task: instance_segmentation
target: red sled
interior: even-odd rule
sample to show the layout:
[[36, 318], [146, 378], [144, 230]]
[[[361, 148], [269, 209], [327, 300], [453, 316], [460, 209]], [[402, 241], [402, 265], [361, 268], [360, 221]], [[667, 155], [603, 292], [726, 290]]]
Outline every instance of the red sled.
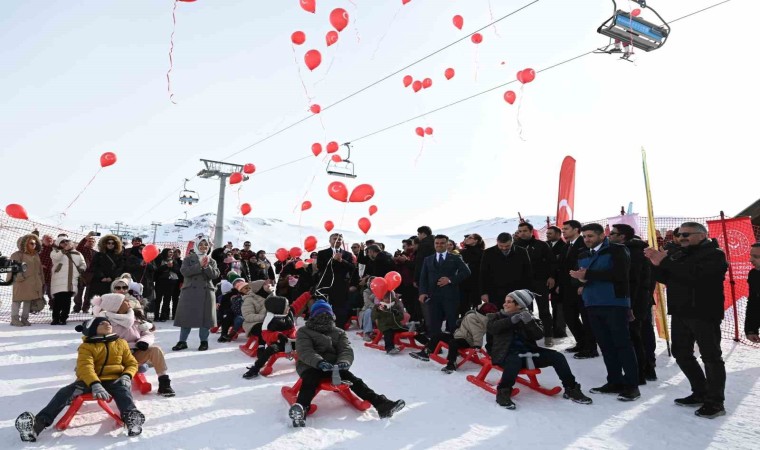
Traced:
[[152, 385], [147, 380], [144, 373], [137, 373], [132, 380], [132, 384], [133, 388], [137, 389], [140, 393], [144, 395], [149, 393], [152, 389]]
[[[349, 405], [360, 411], [365, 411], [371, 407], [371, 403], [358, 397], [351, 391], [349, 386], [345, 384], [341, 384], [337, 386], [333, 385], [329, 379], [321, 381], [317, 389], [317, 394], [321, 391], [329, 391], [334, 392], [341, 396]], [[281, 392], [283, 396], [290, 406], [295, 403], [302, 384], [302, 380], [300, 377], [293, 387], [282, 387]], [[317, 405], [312, 403], [307, 414], [311, 415], [317, 411]]]
[[[488, 362], [490, 363], [490, 359], [482, 349], [470, 348], [460, 349], [458, 352], [462, 359], [455, 367], [459, 368], [467, 362], [469, 361], [481, 366]], [[444, 349], [449, 350], [449, 346], [446, 342], [440, 341], [436, 347], [433, 353], [430, 354], [430, 359], [443, 365], [447, 364], [448, 360], [439, 354]]]
[[254, 335], [249, 337], [246, 343], [239, 346], [239, 348], [242, 352], [251, 357], [256, 358], [259, 345], [258, 337]]
[[[550, 389], [541, 386], [536, 377], [542, 371], [539, 369], [521, 369], [517, 375], [516, 382], [545, 395], [550, 396], [556, 395], [562, 391], [562, 387], [556, 386]], [[486, 378], [491, 370], [494, 369], [503, 372], [502, 368], [493, 364], [488, 357], [477, 376], [470, 375], [466, 376], [468, 381], [495, 395], [497, 390], [496, 385], [488, 382]], [[513, 388], [512, 396], [519, 394], [519, 389]]]
[[297, 361], [297, 355], [296, 351], [292, 351], [291, 353], [279, 352], [272, 355], [265, 365], [260, 371], [259, 373], [264, 376], [269, 376], [273, 371], [273, 367], [275, 363], [278, 359], [285, 358], [292, 360]]
[[113, 400], [110, 397], [107, 401], [99, 399], [95, 400], [90, 393], [80, 395], [73, 399], [73, 401], [64, 415], [57, 423], [55, 427], [60, 431], [62, 431], [68, 428], [72, 420], [79, 410], [85, 401], [97, 401], [98, 405], [112, 418], [115, 420], [117, 426], [120, 427], [124, 425], [119, 415], [118, 415], [107, 405]]
[[[416, 342], [414, 338], [417, 336], [417, 332], [409, 331], [405, 331], [394, 334], [394, 344], [399, 350], [412, 349], [422, 350], [425, 347]], [[374, 339], [370, 342], [365, 342], [364, 346], [384, 351], [385, 351], [385, 345], [380, 343], [383, 339], [383, 335], [379, 330], [375, 329], [374, 332]]]

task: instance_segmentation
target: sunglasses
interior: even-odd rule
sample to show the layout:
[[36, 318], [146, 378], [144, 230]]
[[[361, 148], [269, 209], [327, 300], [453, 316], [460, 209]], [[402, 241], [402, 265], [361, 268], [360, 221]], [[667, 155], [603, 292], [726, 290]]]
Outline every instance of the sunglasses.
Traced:
[[128, 286], [118, 285], [113, 288], [115, 290], [128, 290]]
[[683, 237], [687, 238], [691, 236], [692, 235], [703, 234], [705, 233], [699, 232], [683, 232], [676, 236], [679, 237]]
[[619, 235], [622, 233], [614, 232], [610, 232], [609, 235]]

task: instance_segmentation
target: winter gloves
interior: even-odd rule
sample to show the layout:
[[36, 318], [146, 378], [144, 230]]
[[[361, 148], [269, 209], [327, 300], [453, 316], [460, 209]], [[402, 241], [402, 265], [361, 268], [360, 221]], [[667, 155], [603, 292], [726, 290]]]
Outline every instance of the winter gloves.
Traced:
[[97, 400], [110, 400], [111, 396], [100, 383], [95, 383], [91, 385], [91, 390], [93, 398]]
[[336, 365], [341, 370], [347, 370], [349, 369], [351, 364], [347, 362], [343, 361], [339, 361]]
[[532, 320], [533, 320], [533, 318], [532, 314], [528, 311], [522, 311], [510, 317], [511, 323], [516, 324], [521, 321], [526, 324]]
[[120, 376], [117, 380], [117, 382], [124, 386], [124, 387], [129, 388], [131, 387], [131, 383], [132, 381], [130, 376], [126, 374]]
[[323, 360], [318, 363], [317, 369], [327, 372], [332, 370], [333, 366], [332, 364], [324, 360]]

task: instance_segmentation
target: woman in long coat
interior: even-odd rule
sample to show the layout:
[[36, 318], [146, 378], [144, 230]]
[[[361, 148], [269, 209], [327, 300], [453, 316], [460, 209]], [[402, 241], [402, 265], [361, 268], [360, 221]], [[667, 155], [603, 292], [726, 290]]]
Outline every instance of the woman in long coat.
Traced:
[[[11, 322], [11, 326], [30, 326], [28, 319], [32, 301], [41, 300], [44, 307], [43, 292], [44, 279], [42, 265], [39, 255], [41, 247], [39, 239], [35, 234], [29, 234], [17, 239], [18, 250], [11, 255], [9, 259], [27, 264], [27, 268], [25, 272], [17, 274], [13, 284]], [[11, 274], [7, 274], [7, 280], [11, 280]]]
[[211, 329], [216, 323], [216, 300], [215, 302], [213, 280], [221, 275], [215, 261], [210, 257], [209, 252], [211, 246], [209, 237], [201, 234], [195, 238], [193, 251], [182, 262], [181, 272], [184, 278], [175, 317], [174, 326], [181, 327], [179, 342], [171, 349], [177, 351], [188, 348], [186, 341], [192, 328], [199, 328], [200, 345], [199, 351], [208, 350], [208, 337]]

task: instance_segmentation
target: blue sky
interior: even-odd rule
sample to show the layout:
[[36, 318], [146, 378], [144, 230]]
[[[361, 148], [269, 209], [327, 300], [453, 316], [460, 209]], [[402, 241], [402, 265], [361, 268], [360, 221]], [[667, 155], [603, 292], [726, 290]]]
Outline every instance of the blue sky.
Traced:
[[[308, 105], [290, 43], [291, 32], [302, 30], [308, 42], [295, 50], [304, 83], [315, 104], [328, 105], [525, 4], [530, 0], [415, 0], [402, 7], [400, 0], [317, 1], [317, 15], [303, 12], [296, 1], [201, 1], [178, 4], [172, 82], [176, 105], [169, 103], [166, 82], [172, 1], [137, 0], [129, 2], [10, 0], [0, 13], [0, 147], [3, 181], [0, 204], [22, 203], [33, 217], [53, 221], [97, 171], [99, 154], [114, 151], [119, 163], [102, 171], [66, 215], [64, 225], [123, 222], [131, 224], [174, 220], [185, 211], [176, 199], [183, 181], [202, 169], [199, 158], [221, 159], [308, 115]], [[671, 38], [663, 50], [639, 54], [634, 65], [607, 55], [590, 55], [541, 74], [522, 91], [514, 84], [355, 143], [352, 155], [359, 178], [346, 184], [371, 183], [377, 195], [370, 203], [343, 205], [327, 197], [326, 186], [337, 178], [326, 176], [321, 159], [314, 158], [252, 177], [241, 189], [241, 200], [253, 204], [252, 216], [299, 222], [297, 206], [305, 197], [315, 205], [300, 218], [303, 224], [320, 225], [327, 219], [351, 228], [373, 203], [380, 209], [371, 219], [375, 233], [408, 233], [422, 223], [440, 227], [497, 216], [554, 214], [560, 161], [568, 154], [577, 158], [576, 218], [587, 220], [610, 216], [632, 200], [637, 211], [645, 210], [640, 148], [647, 147], [656, 211], [659, 215], [712, 216], [722, 209], [731, 215], [757, 199], [751, 181], [757, 161], [754, 132], [760, 95], [753, 85], [760, 76], [752, 52], [752, 27], [731, 26], [740, 17], [760, 13], [758, 2], [737, 0], [674, 24]], [[611, 2], [604, 0], [577, 2], [542, 0], [483, 32], [484, 42], [477, 47], [467, 39], [320, 115], [230, 159], [231, 163], [254, 163], [260, 171], [309, 155], [312, 142], [350, 141], [411, 117], [506, 82], [524, 67], [543, 68], [607, 43], [595, 30], [611, 14]], [[190, 216], [216, 210], [217, 182], [195, 179], [189, 184], [204, 200], [188, 211]], [[352, 16], [337, 45], [324, 47], [330, 9], [341, 6]], [[668, 20], [715, 3], [710, 1], [675, 2], [649, 1]], [[415, 94], [401, 85], [404, 74], [433, 79], [433, 87]], [[302, 65], [302, 54], [313, 47], [323, 52], [323, 64], [312, 73]], [[517, 123], [517, 103], [509, 107], [501, 97], [506, 89], [518, 91], [522, 140]], [[237, 190], [227, 189], [227, 216], [237, 214]], [[413, 133], [416, 126], [434, 127], [434, 135], [423, 140]], [[461, 32], [451, 24], [454, 14], [462, 14], [465, 24]], [[450, 66], [458, 73], [448, 82], [442, 74]]]

